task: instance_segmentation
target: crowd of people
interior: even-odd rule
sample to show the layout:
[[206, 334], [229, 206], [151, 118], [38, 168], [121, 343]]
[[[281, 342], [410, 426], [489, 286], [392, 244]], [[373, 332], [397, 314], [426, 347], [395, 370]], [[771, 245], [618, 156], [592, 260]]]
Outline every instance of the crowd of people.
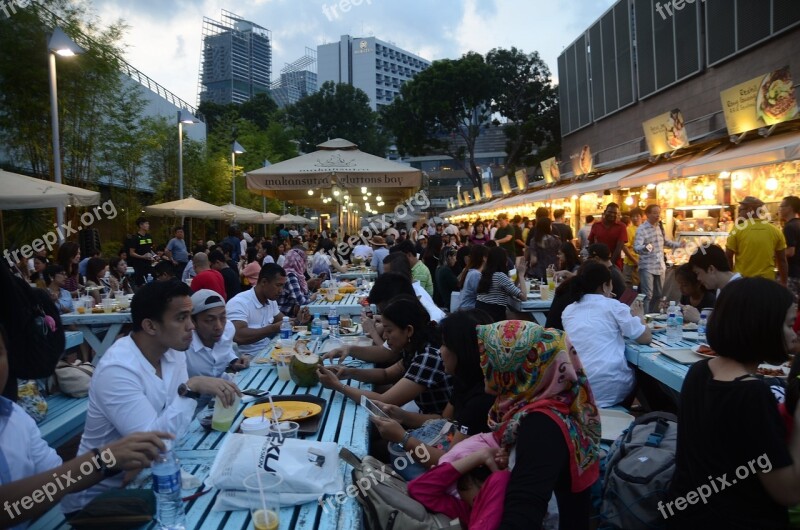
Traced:
[[[43, 253], [12, 268], [2, 267], [1, 285], [11, 294], [5, 306], [33, 297], [31, 284], [47, 289], [56, 315], [71, 311], [75, 296], [88, 286], [98, 295], [133, 292], [131, 329], [106, 351], [92, 379], [85, 427], [77, 457], [65, 463], [42, 440], [33, 422], [13, 401], [21, 363], [36, 352], [23, 351], [17, 307], [5, 307], [0, 315], [0, 383], [7, 398], [0, 401], [0, 498], [18, 498], [39, 489], [53, 474], [79, 468], [88, 458], [108, 450], [116, 457], [87, 479], [29, 510], [0, 512], [0, 523], [17, 524], [60, 502], [68, 517], [82, 510], [96, 495], [122, 485], [130, 473], [148, 465], [169, 439], [181, 438], [202, 401], [216, 396], [227, 406], [242, 392], [221, 373], [246, 369], [252, 357], [267, 348], [286, 316], [297, 326], [311, 322], [308, 306], [323, 283], [354, 264], [370, 267], [378, 274], [368, 298], [375, 311], [363, 311], [360, 321], [370, 346], [342, 345], [324, 355], [333, 362], [317, 369], [321, 384], [351, 400], [370, 397], [388, 416], [372, 418], [375, 455], [427, 454], [409, 479], [408, 494], [429, 509], [459, 519], [465, 528], [541, 528], [555, 496], [560, 529], [591, 527], [591, 486], [600, 478], [600, 407], [631, 406], [643, 381], [625, 359], [626, 340], [647, 345], [653, 338], [644, 313], [659, 311], [666, 272], [664, 249], [682, 247], [664, 234], [658, 205], [628, 212], [629, 225], [620, 220], [620, 206], [610, 202], [600, 220], [588, 219], [576, 235], [564, 221], [565, 211], [538, 209], [534, 220], [498, 214], [497, 219], [453, 224], [435, 218], [349, 236], [324, 229], [279, 230], [269, 239], [232, 226], [223, 242], [197, 242], [190, 251], [179, 226], [162, 250], [154, 244], [146, 218], [137, 220], [138, 230], [109, 262], [98, 254], [82, 258], [77, 243], [62, 243], [53, 261]], [[800, 199], [788, 196], [781, 204], [783, 231], [753, 215], [764, 203], [749, 197], [739, 206], [742, 219], [751, 221], [731, 234], [725, 249], [713, 244], [695, 253], [674, 272], [687, 322], [698, 320], [701, 309], [714, 308], [708, 321], [708, 342], [718, 357], [694, 364], [687, 374], [678, 409], [679, 435], [675, 477], [666, 500], [673, 503], [702, 484], [766, 454], [771, 466], [695, 506], [672, 512], [666, 523], [674, 527], [778, 528], [788, 526], [787, 507], [800, 502], [800, 378], [800, 361], [792, 364], [784, 399], [778, 400], [755, 371], [761, 362], [782, 363], [799, 350], [797, 292], [800, 281]], [[510, 300], [528, 298], [528, 280], [546, 280], [550, 269], [560, 281], [543, 327], [508, 309]], [[424, 427], [444, 419], [456, 426], [445, 447], [429, 442]], [[645, 299], [622, 302], [634, 286]], [[347, 358], [374, 364], [374, 368], [355, 367]], [[348, 381], [371, 382], [373, 390], [364, 390]]]

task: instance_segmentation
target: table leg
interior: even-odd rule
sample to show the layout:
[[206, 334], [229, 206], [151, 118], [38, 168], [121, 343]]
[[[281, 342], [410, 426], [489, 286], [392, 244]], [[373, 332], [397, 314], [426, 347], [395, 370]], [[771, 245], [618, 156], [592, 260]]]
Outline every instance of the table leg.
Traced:
[[101, 342], [88, 325], [78, 325], [79, 330], [83, 332], [86, 341], [94, 350], [96, 354], [94, 360], [96, 363], [113, 343], [122, 328], [123, 324], [116, 324], [111, 324], [103, 340]]

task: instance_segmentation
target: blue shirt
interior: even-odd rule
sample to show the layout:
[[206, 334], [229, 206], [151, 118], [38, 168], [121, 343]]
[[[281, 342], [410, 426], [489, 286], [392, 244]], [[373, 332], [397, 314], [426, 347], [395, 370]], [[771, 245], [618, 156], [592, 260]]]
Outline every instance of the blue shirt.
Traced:
[[87, 271], [88, 261], [92, 258], [90, 257], [85, 257], [79, 262], [78, 271], [78, 272], [81, 277], [85, 277], [87, 273]]
[[379, 247], [374, 251], [371, 263], [372, 267], [376, 268], [377, 274], [380, 275], [384, 273], [384, 268], [383, 259], [388, 256], [389, 252], [388, 248], [384, 247]]
[[465, 278], [463, 287], [461, 290], [460, 294], [458, 310], [467, 309], [474, 309], [477, 301], [477, 289], [481, 276], [481, 272], [476, 269], [470, 269]]
[[57, 299], [56, 304], [62, 313], [70, 312], [74, 312], [74, 306], [72, 297], [69, 291], [61, 287], [58, 300]]
[[179, 263], [184, 263], [188, 262], [188, 253], [184, 239], [172, 238], [168, 243], [165, 248], [170, 251], [172, 255], [173, 260]]

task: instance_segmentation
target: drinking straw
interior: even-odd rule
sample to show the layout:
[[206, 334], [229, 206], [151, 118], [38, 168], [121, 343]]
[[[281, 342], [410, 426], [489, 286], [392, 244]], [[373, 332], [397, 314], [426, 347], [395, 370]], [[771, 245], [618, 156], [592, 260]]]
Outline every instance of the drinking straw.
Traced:
[[[262, 484], [261, 475], [261, 470], [257, 469], [256, 473], [259, 490], [259, 494], [263, 512], [265, 519], [268, 517], [266, 504], [265, 497], [265, 492], [264, 488]], [[256, 454], [256, 462], [258, 458]], [[255, 520], [254, 523], [255, 526]]]
[[282, 432], [280, 427], [280, 423], [277, 417], [276, 408], [272, 399], [271, 392], [267, 396], [271, 406], [272, 416], [272, 420], [274, 420], [279, 435], [279, 439], [282, 440], [283, 438]]

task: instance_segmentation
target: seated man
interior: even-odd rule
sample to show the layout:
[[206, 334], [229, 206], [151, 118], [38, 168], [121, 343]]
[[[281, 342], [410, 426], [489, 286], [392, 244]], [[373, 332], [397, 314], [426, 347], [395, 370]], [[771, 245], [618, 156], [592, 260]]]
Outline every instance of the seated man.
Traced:
[[[154, 282], [141, 288], [131, 302], [132, 330], [130, 335], [116, 341], [107, 351], [92, 378], [85, 427], [78, 454], [82, 454], [106, 445], [132, 433], [143, 431], [162, 431], [180, 437], [188, 426], [196, 406], [196, 399], [202, 394], [218, 396], [227, 407], [234, 402], [235, 396], [241, 394], [235, 384], [221, 379], [201, 376], [188, 378], [185, 351], [191, 343], [194, 326], [191, 316], [192, 305], [189, 288], [184, 283], [174, 280], [166, 282]], [[105, 480], [85, 491], [67, 496], [61, 503], [66, 514], [78, 511], [99, 494], [110, 489], [121, 487], [123, 483], [121, 475]]]
[[216, 292], [227, 301], [227, 296], [224, 278], [220, 272], [211, 268], [210, 262], [207, 254], [202, 252], [194, 254], [192, 259], [193, 267], [195, 274], [191, 284], [191, 291], [196, 292], [202, 289], [210, 289]]
[[[271, 262], [263, 266], [259, 274], [257, 283], [253, 288], [240, 293], [230, 300], [226, 305], [227, 317], [235, 327], [234, 341], [239, 345], [240, 352], [252, 355], [261, 351], [267, 347], [271, 337], [278, 333], [284, 316], [280, 311], [276, 301], [282, 292], [287, 281], [285, 269]], [[298, 325], [311, 320], [307, 308], [302, 308], [292, 325]]]
[[153, 268], [155, 279], [155, 281], [168, 281], [176, 278], [175, 266], [171, 262], [163, 260], [156, 264]]
[[[707, 248], [697, 250], [690, 258], [688, 264], [705, 289], [714, 293], [718, 297], [721, 289], [731, 282], [742, 278], [742, 274], [732, 272], [725, 251], [717, 245], [711, 245]], [[688, 322], [699, 322], [699, 312], [696, 308], [684, 307], [684, 320]]]
[[187, 369], [189, 376], [202, 376], [219, 377], [228, 369], [239, 371], [249, 367], [250, 361], [250, 355], [244, 355], [240, 358], [233, 350], [233, 338], [235, 334], [235, 327], [226, 317], [226, 309], [225, 302], [215, 291], [204, 289], [192, 294], [192, 318], [195, 327], [192, 341], [186, 353]]
[[238, 271], [230, 267], [223, 252], [219, 250], [214, 250], [208, 254], [209, 262], [211, 269], [219, 272], [223, 277], [226, 296], [226, 300], [229, 300], [239, 293], [241, 282]]

